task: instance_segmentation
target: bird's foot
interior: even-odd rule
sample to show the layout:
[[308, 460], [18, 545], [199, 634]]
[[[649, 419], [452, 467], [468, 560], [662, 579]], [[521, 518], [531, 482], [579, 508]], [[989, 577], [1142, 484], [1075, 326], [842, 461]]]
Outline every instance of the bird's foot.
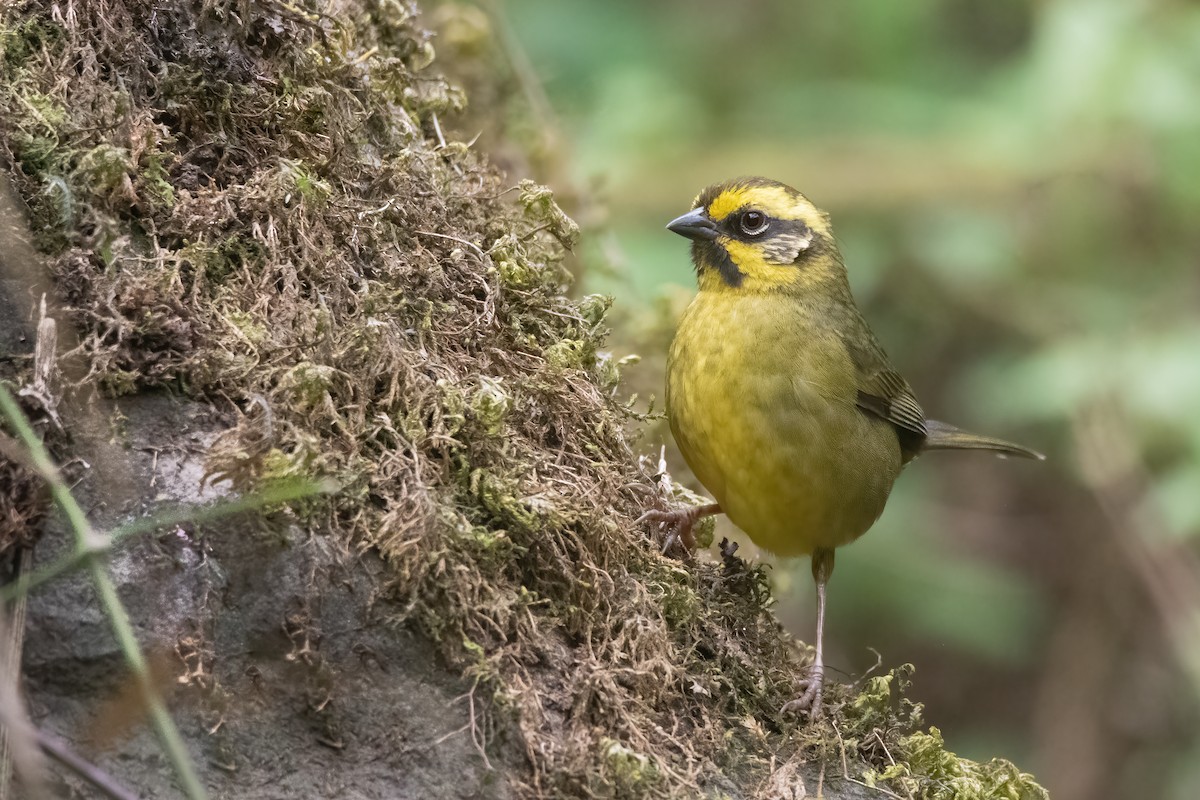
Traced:
[[690, 555], [697, 545], [692, 529], [698, 520], [719, 511], [715, 505], [705, 505], [670, 511], [665, 511], [654, 509], [648, 510], [636, 520], [637, 524], [652, 522], [662, 534], [661, 551], [664, 555], [677, 545], [682, 546], [686, 555]]
[[649, 522], [654, 524], [661, 535], [661, 551], [664, 555], [677, 545], [681, 545], [686, 555], [690, 555], [697, 545], [692, 530], [699, 516], [693, 508], [673, 511], [649, 510], [636, 520], [637, 524]]
[[810, 667], [809, 676], [798, 683], [802, 690], [801, 694], [783, 705], [780, 714], [807, 713], [811, 721], [820, 718], [822, 707], [822, 694], [824, 671], [823, 665], [817, 664]]

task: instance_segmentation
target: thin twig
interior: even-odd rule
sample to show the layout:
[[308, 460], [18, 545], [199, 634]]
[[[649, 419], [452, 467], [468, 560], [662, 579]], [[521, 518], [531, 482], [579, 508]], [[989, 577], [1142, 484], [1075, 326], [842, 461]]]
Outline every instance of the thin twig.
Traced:
[[549, 143], [556, 147], [561, 137], [560, 125], [536, 68], [520, 43], [509, 22], [500, 0], [487, 0], [485, 8], [498, 35], [498, 40], [537, 123], [538, 129]]
[[34, 467], [47, 483], [54, 501], [63, 514], [75, 540], [75, 553], [84, 553], [100, 602], [108, 617], [115, 637], [127, 664], [135, 679], [155, 730], [187, 796], [192, 800], [203, 800], [207, 795], [199, 780], [179, 733], [159, 694], [153, 688], [148, 666], [136, 638], [127, 612], [120, 599], [102, 560], [95, 552], [108, 544], [92, 527], [81, 507], [67, 488], [43, 444], [31, 427], [7, 387], [0, 383], [0, 409], [19, 438], [28, 450]]
[[[830, 719], [830, 723], [834, 730], [839, 742], [842, 765], [842, 779], [881, 793], [896, 800], [906, 800], [895, 793], [881, 787], [871, 785], [857, 779], [853, 778], [849, 775], [848, 764], [844, 740], [835, 722]], [[909, 792], [909, 800], [913, 796]], [[889, 761], [891, 758], [890, 753], [888, 753]], [[888, 752], [885, 746], [885, 752]]]
[[882, 665], [882, 656], [879, 651], [872, 647], [868, 647], [866, 648], [876, 656], [876, 660], [874, 664], [862, 673], [853, 685], [858, 686], [877, 669]]
[[[892, 756], [887, 746], [878, 730], [874, 730], [873, 734], [879, 743], [892, 766], [896, 766], [896, 761]], [[908, 800], [914, 800], [912, 791], [905, 786], [905, 790]]]
[[110, 775], [72, 751], [65, 743], [40, 729], [36, 733], [36, 739], [43, 752], [74, 773], [111, 800], [140, 800], [139, 796], [120, 784]]
[[471, 248], [486, 262], [487, 258], [486, 254], [481, 247], [471, 242], [454, 236], [428, 231], [418, 230], [416, 233], [457, 242]]
[[1122, 561], [1140, 583], [1169, 636], [1179, 662], [1191, 679], [1193, 690], [1200, 693], [1200, 582], [1200, 562], [1184, 547], [1174, 546], [1166, 531], [1169, 527], [1150, 491], [1151, 480], [1131, 430], [1127, 414], [1118, 397], [1108, 397], [1076, 410], [1072, 418], [1075, 451], [1083, 483], [1110, 524], [1111, 534], [1122, 555]]
[[826, 739], [822, 735], [821, 742], [821, 751], [820, 766], [818, 775], [817, 798], [823, 797], [823, 790], [824, 786], [826, 765], [825, 750]]
[[441, 149], [447, 148], [447, 144], [446, 140], [442, 132], [436, 112], [432, 112], [431, 117], [437, 140]]
[[485, 749], [486, 742], [483, 734], [480, 730], [476, 716], [475, 701], [475, 692], [478, 687], [478, 678], [469, 691], [452, 700], [452, 704], [464, 699], [468, 700], [469, 716], [468, 722], [462, 727], [446, 734], [436, 740], [435, 744], [440, 744], [446, 740], [462, 732], [469, 732], [474, 746], [484, 762], [485, 767], [489, 770], [493, 769]]
[[[43, 763], [36, 746], [34, 728], [28, 716], [19, 687], [20, 667], [26, 620], [26, 597], [22, 592], [12, 606], [10, 616], [0, 603], [0, 642], [5, 646], [0, 652], [0, 800], [11, 800], [14, 796], [13, 778], [19, 775], [22, 788], [31, 796], [49, 797], [45, 784]], [[33, 547], [29, 545], [18, 545], [19, 550], [14, 559], [14, 582], [20, 587], [27, 578], [33, 555]]]
[[[439, 142], [439, 149], [447, 149], [447, 143], [443, 134], [441, 128], [436, 112], [432, 112], [431, 117], [438, 142]], [[462, 167], [455, 161], [451, 161], [450, 164], [459, 177], [463, 177]]]
[[848, 762], [844, 740], [837, 726], [835, 721], [831, 718], [830, 723], [839, 741], [840, 752], [843, 772], [842, 777], [848, 780], [850, 779], [848, 768]]

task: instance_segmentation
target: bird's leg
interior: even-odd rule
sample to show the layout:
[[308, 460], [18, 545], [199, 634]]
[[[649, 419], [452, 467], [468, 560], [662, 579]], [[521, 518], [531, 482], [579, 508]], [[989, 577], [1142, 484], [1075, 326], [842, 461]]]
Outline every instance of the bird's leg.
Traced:
[[719, 504], [713, 503], [673, 511], [647, 510], [635, 523], [653, 522], [667, 532], [663, 539], [662, 551], [665, 555], [675, 543], [681, 543], [687, 553], [691, 553], [697, 546], [692, 530], [696, 522], [704, 517], [722, 513]]
[[780, 713], [800, 712], [807, 711], [811, 720], [820, 717], [824, 674], [823, 653], [823, 634], [826, 599], [826, 587], [834, 565], [834, 551], [830, 549], [816, 549], [812, 556], [812, 573], [816, 585], [817, 601], [817, 623], [814, 661], [809, 668], [808, 677], [801, 681], [802, 694], [784, 705]]

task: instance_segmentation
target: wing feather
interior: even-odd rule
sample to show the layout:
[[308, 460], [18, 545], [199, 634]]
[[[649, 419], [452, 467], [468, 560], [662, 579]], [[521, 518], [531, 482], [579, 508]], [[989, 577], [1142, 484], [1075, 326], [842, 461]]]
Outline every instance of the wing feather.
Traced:
[[899, 428], [923, 438], [927, 433], [924, 413], [907, 383], [896, 371], [888, 369], [871, 375], [863, 375], [860, 370], [857, 399], [858, 407], [882, 418]]
[[859, 408], [892, 424], [896, 429], [903, 449], [908, 453], [916, 454], [927, 435], [925, 414], [908, 383], [891, 365], [886, 354], [861, 317], [857, 315], [844, 328], [843, 339], [857, 371], [857, 392], [856, 403]]

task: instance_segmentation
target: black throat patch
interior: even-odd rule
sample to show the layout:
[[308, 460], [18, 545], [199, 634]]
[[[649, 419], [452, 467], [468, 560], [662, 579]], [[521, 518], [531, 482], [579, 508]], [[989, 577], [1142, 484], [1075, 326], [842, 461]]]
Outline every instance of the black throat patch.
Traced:
[[695, 240], [692, 244], [692, 258], [696, 269], [698, 273], [706, 267], [716, 269], [725, 283], [732, 287], [740, 286], [744, 276], [733, 261], [726, 250], [714, 241], [704, 240]]

